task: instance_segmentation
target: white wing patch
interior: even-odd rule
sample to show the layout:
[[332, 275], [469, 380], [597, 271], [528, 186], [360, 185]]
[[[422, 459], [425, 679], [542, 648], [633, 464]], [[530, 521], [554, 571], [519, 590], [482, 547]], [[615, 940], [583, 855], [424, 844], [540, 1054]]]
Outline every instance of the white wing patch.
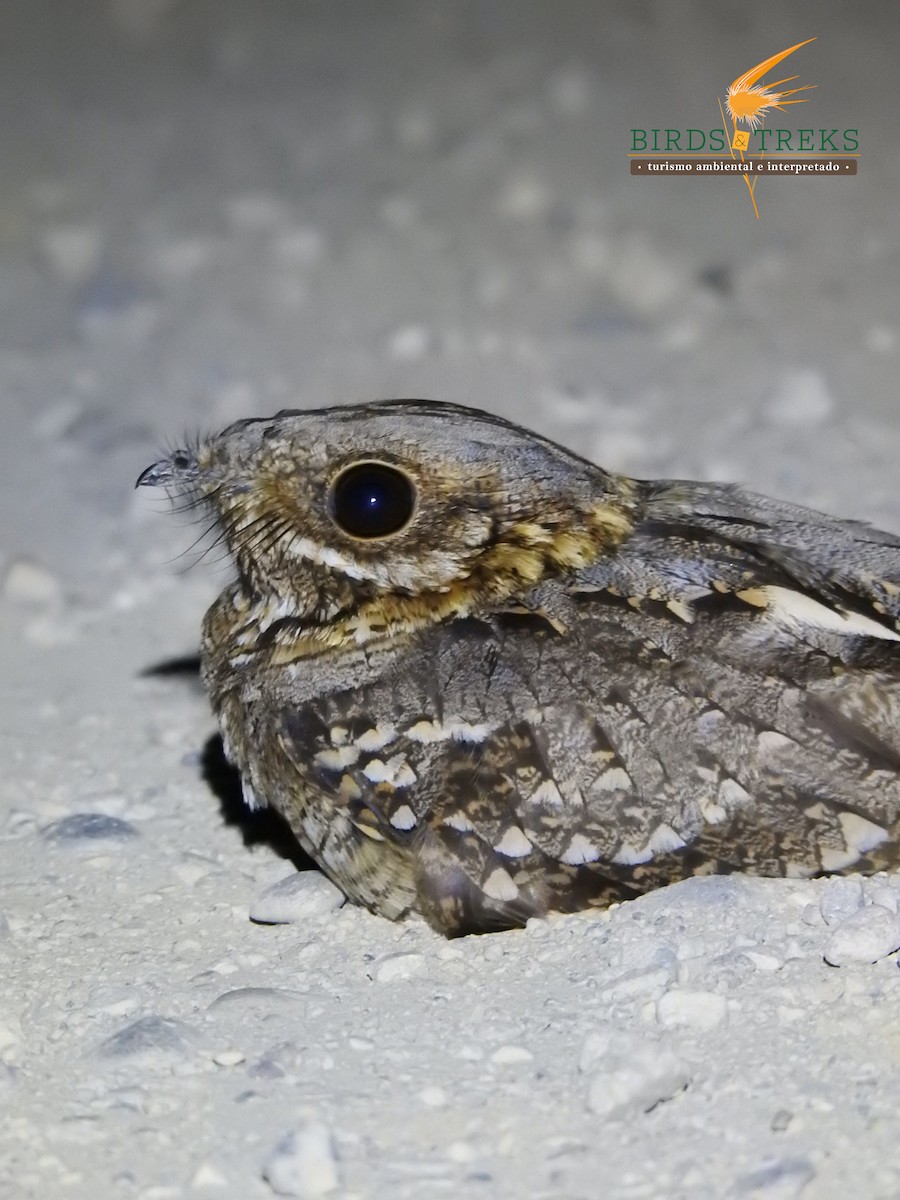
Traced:
[[510, 826], [504, 833], [499, 842], [493, 847], [496, 852], [508, 857], [514, 858], [527, 856], [533, 850], [533, 845], [518, 826]]
[[767, 603], [766, 611], [769, 618], [791, 631], [800, 633], [805, 628], [813, 628], [826, 631], [841, 633], [847, 636], [866, 636], [889, 640], [900, 641], [900, 634], [865, 616], [853, 613], [844, 614], [791, 589], [775, 586], [768, 586], [761, 589]]
[[612, 862], [623, 865], [635, 865], [649, 861], [657, 855], [674, 852], [683, 848], [686, 844], [683, 838], [667, 823], [663, 823], [656, 828], [644, 846], [639, 848], [625, 842], [613, 857]]
[[578, 865], [598, 861], [600, 857], [600, 853], [597, 847], [582, 834], [576, 833], [572, 837], [566, 850], [561, 857], [560, 862], [569, 865]]
[[471, 821], [460, 812], [454, 812], [443, 818], [442, 825], [463, 833], [473, 832], [475, 828]]
[[882, 844], [888, 839], [888, 833], [886, 829], [852, 812], [847, 811], [839, 813], [838, 818], [848, 849], [855, 850], [860, 854], [864, 854]]
[[373, 728], [366, 731], [356, 739], [356, 747], [365, 752], [374, 752], [382, 749], [397, 738], [397, 732], [393, 725], [379, 723]]
[[501, 901], [512, 901], [518, 897], [518, 888], [509, 874], [504, 868], [498, 867], [493, 870], [483, 883], [483, 891], [489, 898]]
[[316, 753], [313, 760], [316, 765], [330, 771], [342, 771], [346, 768], [355, 764], [360, 756], [360, 751], [354, 746], [347, 745], [334, 748], [329, 748]]
[[599, 791], [631, 791], [633, 786], [631, 778], [625, 769], [617, 766], [609, 769], [602, 773], [594, 782], [593, 788]]
[[363, 774], [371, 783], [387, 783], [396, 788], [402, 788], [410, 786], [417, 781], [417, 776], [403, 755], [396, 755], [385, 761], [378, 758], [372, 759], [363, 769]]
[[390, 824], [395, 828], [401, 831], [407, 831], [415, 827], [417, 822], [415, 814], [409, 805], [404, 804], [397, 808], [390, 818]]
[[406, 731], [406, 735], [411, 741], [423, 744], [430, 744], [450, 740], [477, 744], [484, 741], [497, 727], [496, 723], [472, 724], [457, 720], [451, 720], [443, 724], [422, 719]]

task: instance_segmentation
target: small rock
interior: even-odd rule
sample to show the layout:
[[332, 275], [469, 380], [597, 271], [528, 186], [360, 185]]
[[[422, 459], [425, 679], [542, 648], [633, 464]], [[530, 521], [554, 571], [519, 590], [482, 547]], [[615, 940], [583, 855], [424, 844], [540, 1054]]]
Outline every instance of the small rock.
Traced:
[[533, 1057], [532, 1053], [524, 1047], [515, 1045], [505, 1045], [500, 1047], [491, 1054], [490, 1061], [496, 1064], [512, 1065], [531, 1061]]
[[824, 951], [825, 961], [834, 966], [843, 966], [858, 963], [873, 963], [900, 949], [900, 917], [879, 905], [870, 905], [858, 910], [835, 927]]
[[46, 840], [54, 842], [98, 841], [105, 840], [125, 840], [141, 836], [138, 830], [127, 821], [100, 813], [76, 813], [52, 823], [42, 831], [42, 835]]
[[590, 1073], [610, 1055], [613, 1047], [612, 1036], [606, 1032], [593, 1031], [588, 1034], [583, 1043], [579, 1059], [578, 1068], [582, 1073]]
[[3, 580], [2, 590], [5, 597], [18, 603], [31, 606], [56, 604], [61, 599], [61, 589], [58, 577], [41, 564], [25, 559], [19, 559], [10, 563]]
[[208, 1012], [216, 1012], [225, 1009], [246, 1009], [246, 1020], [252, 1020], [257, 1014], [264, 1015], [279, 1009], [301, 1007], [305, 1004], [305, 993], [282, 988], [260, 987], [240, 987], [221, 993], [209, 1004]]
[[44, 258], [61, 279], [67, 283], [80, 283], [93, 274], [99, 266], [103, 244], [103, 234], [100, 224], [59, 224], [43, 230], [40, 243]]
[[502, 191], [498, 201], [498, 211], [502, 216], [521, 221], [531, 221], [545, 216], [552, 202], [552, 196], [544, 181], [532, 175], [522, 175], [509, 179]]
[[191, 1187], [196, 1190], [207, 1189], [217, 1189], [227, 1187], [228, 1183], [227, 1177], [214, 1162], [207, 1160], [198, 1165], [191, 1180]]
[[381, 983], [390, 982], [409, 979], [421, 973], [425, 966], [425, 959], [423, 955], [418, 953], [402, 953], [389, 956], [380, 962], [375, 973], [376, 980]]
[[604, 1001], [619, 1001], [630, 1000], [655, 993], [660, 995], [673, 981], [675, 972], [673, 964], [650, 969], [629, 971], [618, 977], [599, 994]]
[[866, 898], [868, 903], [882, 907], [893, 913], [900, 911], [900, 893], [888, 883], [879, 881], [867, 880], [867, 885], [865, 889]]
[[864, 895], [862, 883], [859, 879], [837, 877], [827, 881], [823, 889], [819, 905], [819, 909], [825, 923], [830, 926], [837, 925], [862, 908], [864, 904]]
[[807, 368], [797, 368], [786, 371], [778, 383], [767, 407], [766, 415], [774, 422], [784, 426], [805, 427], [820, 424], [830, 416], [834, 403], [825, 378], [820, 372]]
[[779, 956], [767, 950], [759, 948], [749, 948], [741, 952], [743, 957], [753, 965], [756, 970], [767, 972], [777, 971], [781, 969], [785, 961]]
[[669, 1050], [631, 1040], [625, 1047], [610, 1050], [597, 1060], [583, 1050], [582, 1062], [591, 1061], [594, 1068], [588, 1090], [587, 1105], [591, 1112], [605, 1118], [625, 1118], [650, 1111], [659, 1104], [671, 1099], [689, 1085], [690, 1077], [687, 1066]]
[[217, 1066], [228, 1067], [239, 1065], [245, 1061], [245, 1054], [241, 1050], [229, 1048], [213, 1052], [212, 1060]]
[[339, 1188], [338, 1166], [331, 1133], [327, 1126], [317, 1121], [309, 1121], [284, 1137], [273, 1150], [263, 1169], [263, 1176], [277, 1194], [291, 1197], [314, 1198], [331, 1194]]
[[295, 873], [265, 888], [253, 901], [249, 910], [250, 920], [263, 924], [290, 924], [327, 914], [341, 907], [345, 901], [343, 893], [324, 875], [317, 871], [310, 870]]
[[391, 359], [396, 361], [405, 362], [415, 361], [423, 358], [429, 351], [431, 344], [431, 335], [426, 328], [416, 325], [408, 325], [395, 330], [390, 337], [388, 347], [388, 352]]
[[185, 1027], [178, 1021], [151, 1015], [135, 1021], [104, 1041], [100, 1047], [100, 1055], [107, 1057], [129, 1057], [149, 1053], [183, 1054], [189, 1043]]
[[662, 1026], [669, 1028], [680, 1026], [706, 1030], [712, 1029], [722, 1024], [727, 1019], [727, 1003], [724, 997], [716, 993], [703, 991], [671, 990], [664, 995], [656, 1002], [657, 1019]]
[[753, 1198], [760, 1200], [794, 1200], [802, 1195], [806, 1187], [815, 1177], [816, 1172], [809, 1159], [797, 1157], [765, 1162], [758, 1169], [738, 1179], [734, 1191], [735, 1196]]

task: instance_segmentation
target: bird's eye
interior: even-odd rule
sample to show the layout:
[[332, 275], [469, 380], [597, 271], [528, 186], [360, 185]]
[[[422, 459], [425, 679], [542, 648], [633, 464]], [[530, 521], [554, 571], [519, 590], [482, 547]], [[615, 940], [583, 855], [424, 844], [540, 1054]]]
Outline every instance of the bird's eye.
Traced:
[[330, 514], [338, 526], [351, 536], [362, 539], [383, 538], [398, 531], [406, 525], [412, 516], [416, 501], [416, 489], [405, 473], [394, 466], [377, 462], [363, 462], [350, 467], [343, 471], [332, 484], [330, 499]]

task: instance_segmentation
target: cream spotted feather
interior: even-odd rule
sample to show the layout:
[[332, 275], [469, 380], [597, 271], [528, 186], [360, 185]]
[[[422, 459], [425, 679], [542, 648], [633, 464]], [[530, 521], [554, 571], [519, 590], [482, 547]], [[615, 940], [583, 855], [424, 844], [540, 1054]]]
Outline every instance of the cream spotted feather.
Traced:
[[272, 805], [286, 817], [302, 845], [351, 899], [393, 919], [417, 910], [447, 935], [504, 928], [545, 913], [606, 904], [691, 874], [742, 870], [775, 875], [881, 868], [895, 863], [900, 824], [900, 538], [732, 487], [683, 481], [639, 481], [610, 474], [531, 432], [477, 410], [410, 399], [239, 421], [220, 434], [153, 464], [139, 479], [209, 506], [233, 557], [237, 577], [208, 612], [203, 626], [202, 675], [249, 803]]

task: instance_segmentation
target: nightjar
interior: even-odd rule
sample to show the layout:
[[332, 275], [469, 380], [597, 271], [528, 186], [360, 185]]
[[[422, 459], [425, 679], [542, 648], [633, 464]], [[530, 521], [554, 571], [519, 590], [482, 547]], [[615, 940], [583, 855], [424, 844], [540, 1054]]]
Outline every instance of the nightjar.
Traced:
[[483, 411], [419, 400], [398, 400], [249, 419], [152, 465], [137, 480], [208, 507], [233, 559], [237, 576], [205, 615], [201, 673], [249, 805], [271, 805], [286, 818], [301, 844], [350, 899], [392, 919], [416, 911], [447, 935], [519, 926], [531, 916], [607, 904], [692, 874], [739, 871], [776, 875], [880, 869], [896, 861], [900, 817], [900, 537], [729, 486], [677, 480], [641, 481], [610, 473], [542, 437]]

